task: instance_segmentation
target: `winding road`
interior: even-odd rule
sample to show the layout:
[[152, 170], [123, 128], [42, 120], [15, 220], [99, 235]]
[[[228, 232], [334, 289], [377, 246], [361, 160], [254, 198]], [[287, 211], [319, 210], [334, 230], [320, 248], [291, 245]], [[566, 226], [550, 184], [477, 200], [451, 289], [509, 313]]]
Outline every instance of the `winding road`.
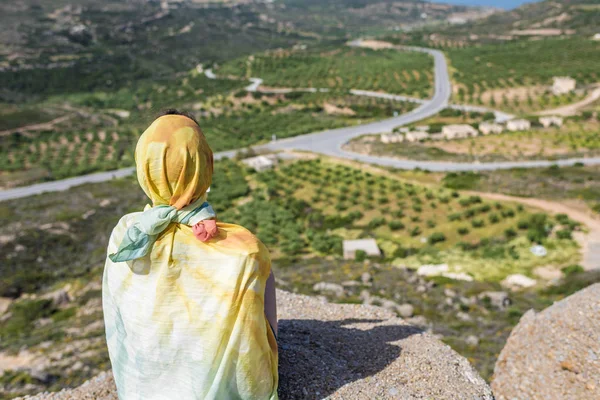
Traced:
[[[569, 159], [553, 161], [527, 161], [484, 163], [462, 163], [404, 160], [386, 157], [364, 155], [343, 150], [342, 146], [351, 139], [362, 135], [388, 132], [397, 127], [419, 121], [436, 114], [446, 107], [477, 111], [477, 107], [470, 106], [450, 105], [451, 87], [447, 64], [444, 54], [439, 50], [413, 47], [403, 47], [404, 50], [423, 52], [431, 55], [434, 60], [434, 96], [429, 100], [418, 100], [394, 95], [406, 101], [413, 100], [420, 105], [412, 111], [400, 116], [366, 124], [323, 131], [284, 139], [254, 147], [255, 149], [266, 150], [301, 150], [373, 164], [401, 169], [410, 169], [419, 168], [434, 171], [473, 171], [521, 168], [547, 167], [553, 165], [571, 165], [578, 162], [589, 165], [600, 164], [600, 157]], [[0, 191], [0, 201], [21, 198], [46, 192], [63, 191], [75, 186], [87, 183], [101, 182], [129, 175], [135, 171], [134, 167], [119, 170], [97, 173], [10, 189]], [[389, 94], [365, 91], [354, 91], [356, 95], [389, 98]], [[215, 153], [215, 158], [233, 157], [239, 149]], [[253, 78], [250, 85], [246, 89], [250, 91], [256, 91], [262, 82], [259, 78]], [[508, 119], [509, 115], [496, 112], [497, 119]], [[359, 47], [362, 42], [356, 41], [350, 44]], [[216, 77], [209, 69], [211, 76]]]

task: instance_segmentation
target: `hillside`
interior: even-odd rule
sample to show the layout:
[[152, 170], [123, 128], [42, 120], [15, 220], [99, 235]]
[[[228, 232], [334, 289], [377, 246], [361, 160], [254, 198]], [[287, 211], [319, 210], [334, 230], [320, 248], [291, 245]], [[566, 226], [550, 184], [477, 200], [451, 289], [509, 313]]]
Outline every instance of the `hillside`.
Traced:
[[123, 3], [110, 0], [98, 2], [59, 2], [26, 0], [18, 3], [5, 3], [0, 6], [0, 78], [2, 85], [0, 100], [15, 101], [34, 95], [80, 92], [96, 89], [113, 90], [138, 80], [162, 78], [195, 67], [198, 63], [211, 64], [269, 48], [290, 47], [299, 42], [311, 42], [317, 40], [335, 40], [364, 30], [383, 29], [400, 24], [422, 24], [444, 18], [451, 13], [466, 8], [425, 3], [416, 0], [403, 2], [342, 0], [324, 2], [310, 2], [289, 0], [275, 3], [256, 1], [213, 3], [191, 1], [177, 2], [151, 2], [136, 0]]
[[434, 27], [418, 30], [400, 35], [406, 42], [417, 43], [449, 47], [462, 47], [476, 43], [503, 43], [507, 41], [523, 39], [535, 39], [564, 36], [591, 39], [598, 31], [597, 22], [600, 18], [600, 3], [596, 0], [544, 0], [544, 1], [528, 3], [514, 9], [505, 11], [498, 11], [486, 17], [448, 25], [444, 28]]

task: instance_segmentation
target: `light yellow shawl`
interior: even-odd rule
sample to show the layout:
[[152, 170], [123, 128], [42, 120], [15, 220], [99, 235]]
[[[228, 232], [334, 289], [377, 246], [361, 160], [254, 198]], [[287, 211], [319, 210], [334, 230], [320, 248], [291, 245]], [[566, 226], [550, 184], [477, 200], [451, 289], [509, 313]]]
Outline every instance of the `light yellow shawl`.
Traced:
[[[250, 232], [237, 225], [218, 223], [219, 235], [204, 244], [195, 237], [190, 226], [173, 222], [159, 235], [148, 254], [140, 258], [124, 262], [113, 262], [107, 257], [103, 279], [103, 304], [109, 353], [120, 400], [277, 399], [277, 345], [264, 313], [264, 294], [266, 281], [270, 273], [270, 258], [265, 246]], [[213, 164], [212, 153], [196, 122], [183, 116], [167, 115], [156, 120], [141, 137], [136, 148], [136, 163], [139, 183], [154, 205], [170, 205], [180, 210], [203, 201], [211, 181]], [[116, 253], [128, 228], [138, 221], [142, 213], [124, 215], [112, 232], [107, 253]]]

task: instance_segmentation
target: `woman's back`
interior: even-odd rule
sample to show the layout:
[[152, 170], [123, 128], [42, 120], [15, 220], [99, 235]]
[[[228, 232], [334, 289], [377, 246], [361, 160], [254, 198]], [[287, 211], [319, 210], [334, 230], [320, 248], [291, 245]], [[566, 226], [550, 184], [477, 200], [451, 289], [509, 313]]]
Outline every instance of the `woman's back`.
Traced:
[[[198, 240], [191, 227], [183, 223], [171, 222], [157, 236], [150, 250], [141, 258], [113, 262], [112, 257], [107, 259], [103, 280], [103, 302], [108, 346], [119, 396], [123, 400], [265, 399], [277, 399], [277, 347], [274, 335], [265, 316], [264, 307], [265, 286], [270, 273], [269, 255], [263, 244], [245, 229], [236, 225], [219, 223], [217, 236], [205, 242]], [[142, 217], [142, 212], [123, 216], [112, 232], [108, 249], [111, 256], [118, 252], [132, 228]]]

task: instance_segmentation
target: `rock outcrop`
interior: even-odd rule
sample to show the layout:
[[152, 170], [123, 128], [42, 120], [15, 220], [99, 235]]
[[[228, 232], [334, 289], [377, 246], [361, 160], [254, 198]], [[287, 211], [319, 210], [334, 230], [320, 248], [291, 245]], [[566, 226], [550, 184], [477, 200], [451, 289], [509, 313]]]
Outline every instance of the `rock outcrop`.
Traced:
[[600, 399], [600, 284], [595, 284], [571, 296], [556, 303], [538, 314], [532, 311], [526, 313], [512, 332], [495, 366], [492, 388], [497, 399], [540, 399], [549, 400], [558, 399], [565, 400]]
[[[287, 399], [469, 399], [493, 399], [491, 389], [472, 367], [467, 360], [430, 335], [396, 317], [392, 311], [374, 306], [330, 304], [315, 298], [278, 291], [280, 327], [279, 334], [280, 362], [280, 399]], [[46, 400], [117, 400], [111, 373], [104, 373], [76, 389], [52, 394], [41, 394], [27, 399]]]

